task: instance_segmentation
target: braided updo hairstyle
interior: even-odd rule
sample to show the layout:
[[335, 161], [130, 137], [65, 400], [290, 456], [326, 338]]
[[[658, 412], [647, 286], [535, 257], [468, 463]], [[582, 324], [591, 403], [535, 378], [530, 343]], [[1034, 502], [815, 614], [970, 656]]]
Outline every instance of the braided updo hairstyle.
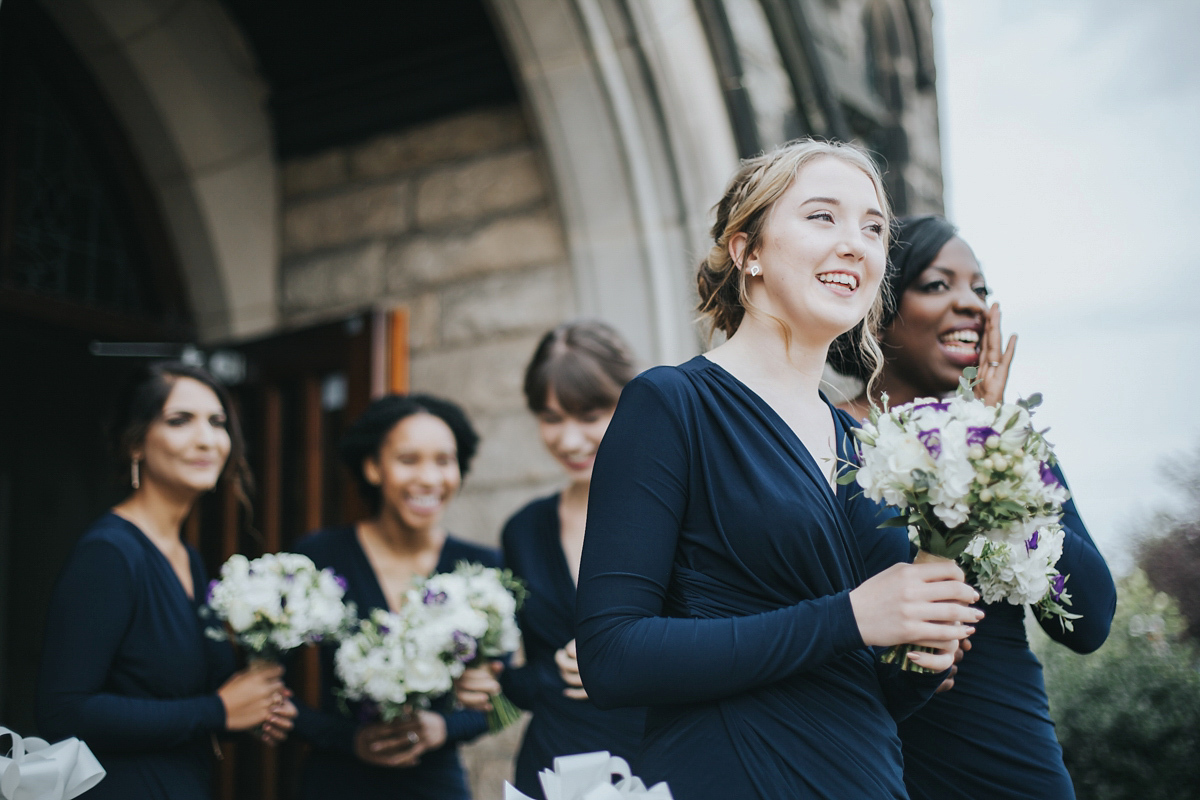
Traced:
[[[729, 242], [739, 232], [748, 236], [743, 253], [753, 254], [761, 248], [769, 214], [775, 203], [789, 188], [800, 170], [817, 159], [828, 157], [837, 158], [861, 170], [873, 182], [884, 217], [883, 246], [887, 249], [892, 216], [879, 170], [867, 152], [853, 144], [798, 138], [760, 156], [744, 160], [715, 208], [716, 219], [711, 231], [713, 243], [707, 256], [701, 261], [697, 274], [700, 314], [709, 321], [711, 329], [732, 337], [747, 313], [762, 313], [748, 299], [743, 265], [735, 263], [729, 251]], [[877, 337], [884, 309], [884, 294], [881, 288], [861, 328], [858, 345], [863, 361], [869, 364], [872, 379], [882, 365], [883, 359]], [[772, 318], [783, 329], [786, 340], [790, 340], [790, 331], [782, 320]]]

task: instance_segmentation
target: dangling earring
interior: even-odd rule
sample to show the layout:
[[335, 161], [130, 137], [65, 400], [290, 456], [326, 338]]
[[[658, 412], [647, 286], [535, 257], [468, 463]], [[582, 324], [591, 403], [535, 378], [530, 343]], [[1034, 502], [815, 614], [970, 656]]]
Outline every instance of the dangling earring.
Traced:
[[139, 461], [136, 457], [131, 460], [131, 485], [134, 490], [140, 489], [140, 476]]
[[756, 263], [751, 265], [750, 266], [748, 272], [751, 277], [757, 277], [761, 272], [761, 267]]

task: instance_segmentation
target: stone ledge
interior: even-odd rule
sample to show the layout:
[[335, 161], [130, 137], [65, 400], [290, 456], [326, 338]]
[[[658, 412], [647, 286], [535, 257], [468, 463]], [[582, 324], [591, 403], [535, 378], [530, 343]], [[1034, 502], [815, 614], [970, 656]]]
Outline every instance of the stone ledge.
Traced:
[[388, 290], [401, 290], [412, 284], [441, 283], [473, 275], [567, 261], [567, 255], [559, 223], [549, 211], [541, 210], [529, 214], [499, 218], [468, 233], [455, 236], [420, 235], [396, 244], [388, 253], [385, 266]]
[[474, 111], [436, 121], [400, 132], [379, 137], [350, 151], [350, 173], [353, 178], [373, 178], [402, 173], [434, 164], [452, 161], [530, 141], [530, 137], [520, 106], [513, 106]]
[[524, 149], [516, 152], [493, 156], [480, 161], [437, 170], [420, 180], [416, 193], [416, 219], [418, 227], [429, 228], [444, 224], [476, 219], [501, 211], [525, 207], [545, 198], [547, 191], [533, 150]]
[[339, 193], [293, 204], [285, 209], [283, 224], [283, 248], [285, 255], [302, 254], [371, 237], [399, 234], [408, 229], [412, 202], [410, 184], [401, 181], [382, 185], [353, 188]]

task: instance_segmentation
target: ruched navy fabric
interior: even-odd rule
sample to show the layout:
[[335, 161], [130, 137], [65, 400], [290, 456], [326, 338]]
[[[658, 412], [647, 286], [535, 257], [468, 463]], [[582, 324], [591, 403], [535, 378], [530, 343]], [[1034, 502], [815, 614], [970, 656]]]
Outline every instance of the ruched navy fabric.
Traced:
[[73, 735], [86, 743], [107, 771], [106, 777], [86, 795], [91, 800], [141, 798], [151, 800], [204, 800], [211, 796], [212, 735], [225, 728], [225, 709], [215, 690], [235, 671], [231, 644], [206, 637], [198, 611], [208, 583], [199, 553], [187, 546], [195, 598], [189, 598], [167, 558], [133, 523], [111, 512], [100, 518], [79, 540], [52, 593], [37, 698], [39, 735], [53, 742]]
[[543, 797], [538, 772], [552, 768], [554, 757], [603, 750], [632, 761], [646, 725], [644, 708], [598, 709], [592, 701], [567, 698], [562, 691], [567, 688], [554, 661], [554, 654], [575, 637], [574, 611], [577, 591], [562, 548], [558, 511], [559, 494], [533, 501], [515, 514], [506, 524], [501, 535], [505, 564], [527, 584], [528, 596], [519, 614], [526, 662], [523, 667], [506, 670], [500, 677], [507, 697], [533, 714], [517, 754], [514, 785], [535, 800]]
[[[647, 781], [667, 780], [677, 800], [712, 798], [904, 798], [901, 747], [894, 720], [923, 703], [940, 682], [940, 676], [916, 675], [881, 665], [860, 638], [848, 593], [869, 576], [909, 556], [909, 545], [902, 531], [877, 527], [886, 513], [851, 487], [831, 488], [819, 466], [779, 415], [751, 390], [709, 359], [700, 356], [679, 367], [651, 369], [626, 386], [597, 456], [593, 476], [577, 606], [578, 643], [584, 684], [598, 706], [649, 705], [646, 733], [634, 769]], [[841, 458], [848, 456], [849, 417], [831, 406]]]
[[[361, 723], [340, 711], [336, 691], [341, 686], [334, 671], [335, 645], [321, 647], [321, 706], [317, 710], [299, 702], [295, 733], [314, 747], [303, 769], [300, 793], [301, 800], [323, 800], [334, 797], [352, 797], [362, 800], [381, 800], [395, 798], [418, 800], [469, 800], [469, 791], [458, 754], [458, 743], [475, 738], [487, 730], [486, 715], [475, 711], [454, 710], [450, 695], [433, 708], [446, 718], [447, 740], [443, 747], [423, 754], [416, 767], [388, 768], [365, 763], [354, 754], [354, 736]], [[352, 525], [327, 529], [307, 536], [294, 550], [311, 558], [318, 569], [331, 568], [347, 581], [345, 600], [356, 604], [358, 616], [365, 619], [375, 608], [388, 608], [383, 592]], [[447, 536], [435, 572], [451, 572], [460, 561], [478, 562], [488, 567], [501, 566], [497, 551]]]
[[[987, 616], [976, 627], [971, 649], [960, 662], [953, 690], [938, 695], [900, 726], [909, 792], [913, 800], [1048, 800], [1071, 800], [1075, 795], [1050, 715], [1041, 666], [1026, 639], [1024, 608], [1002, 603], [981, 605]], [[1044, 630], [1056, 641], [1080, 653], [1092, 652], [1104, 643], [1116, 608], [1116, 590], [1111, 574], [1071, 500], [1064, 507], [1065, 544], [1057, 569], [1070, 576], [1066, 587], [1073, 600], [1068, 610], [1081, 615], [1068, 632], [1055, 620], [1039, 620]], [[1055, 467], [1059, 480], [1066, 484], [1065, 476]]]

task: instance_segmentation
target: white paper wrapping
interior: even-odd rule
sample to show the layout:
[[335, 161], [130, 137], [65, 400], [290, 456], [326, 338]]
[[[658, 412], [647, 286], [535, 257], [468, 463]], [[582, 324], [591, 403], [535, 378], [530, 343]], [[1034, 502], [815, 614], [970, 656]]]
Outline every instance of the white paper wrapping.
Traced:
[[91, 789], [107, 774], [85, 743], [73, 737], [52, 745], [37, 737], [24, 738], [7, 728], [0, 726], [0, 736], [12, 735], [12, 747], [9, 757], [0, 757], [0, 796], [5, 800], [70, 800]]
[[[674, 800], [665, 781], [648, 789], [640, 778], [631, 775], [630, 767], [624, 759], [610, 755], [607, 750], [555, 758], [553, 771], [543, 770], [539, 777], [546, 800], [629, 800], [635, 798], [646, 800]], [[531, 800], [528, 796], [506, 783], [505, 788], [505, 800]], [[613, 783], [613, 776], [619, 776], [617, 783]]]

